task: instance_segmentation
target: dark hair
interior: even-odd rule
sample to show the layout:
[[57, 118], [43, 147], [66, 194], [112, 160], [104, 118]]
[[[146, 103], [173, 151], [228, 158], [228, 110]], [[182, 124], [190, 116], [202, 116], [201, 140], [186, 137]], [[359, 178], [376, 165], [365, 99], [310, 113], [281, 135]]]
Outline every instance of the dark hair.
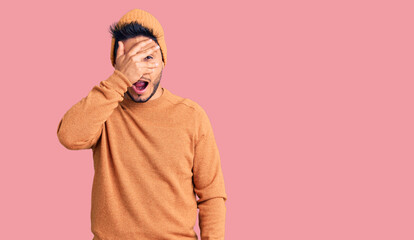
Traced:
[[156, 38], [153, 33], [153, 31], [143, 26], [134, 20], [133, 22], [125, 24], [118, 25], [117, 23], [113, 23], [109, 28], [109, 32], [110, 32], [113, 38], [115, 38], [115, 42], [113, 56], [114, 61], [115, 61], [118, 47], [119, 47], [118, 42], [139, 36], [145, 36], [152, 39], [153, 40], [159, 45], [159, 44]]

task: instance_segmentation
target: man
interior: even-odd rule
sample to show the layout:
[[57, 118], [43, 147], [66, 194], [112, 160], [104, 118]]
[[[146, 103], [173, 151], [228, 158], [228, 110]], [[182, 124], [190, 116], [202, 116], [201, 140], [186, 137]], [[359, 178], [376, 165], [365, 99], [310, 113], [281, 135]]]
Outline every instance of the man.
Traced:
[[219, 153], [209, 119], [202, 107], [190, 99], [179, 97], [160, 85], [162, 73], [167, 61], [167, 55], [163, 29], [158, 21], [148, 12], [138, 9], [134, 9], [125, 14], [115, 26], [111, 27], [112, 39], [111, 58], [114, 71], [108, 78], [92, 88], [88, 95], [73, 106], [65, 113], [58, 126], [57, 133], [60, 143], [69, 150], [92, 149], [95, 171], [92, 188], [91, 227], [95, 240], [199, 239], [193, 229], [199, 208], [199, 222], [201, 239], [224, 239], [225, 216], [227, 195], [225, 189]]

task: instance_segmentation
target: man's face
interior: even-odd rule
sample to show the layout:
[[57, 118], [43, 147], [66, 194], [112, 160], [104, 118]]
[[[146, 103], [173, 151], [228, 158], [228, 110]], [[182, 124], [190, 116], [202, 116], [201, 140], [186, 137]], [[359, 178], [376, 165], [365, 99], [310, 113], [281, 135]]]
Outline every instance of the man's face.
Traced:
[[[127, 91], [124, 95], [125, 98], [128, 94], [132, 100], [136, 102], [146, 102], [153, 97], [153, 99], [158, 98], [162, 94], [162, 90], [160, 86], [159, 87], [162, 75], [162, 71], [164, 67], [164, 64], [162, 60], [162, 55], [160, 49], [158, 49], [141, 60], [143, 61], [149, 61], [158, 62], [159, 65], [155, 68], [154, 67], [154, 72], [144, 74], [141, 78], [142, 80], [146, 80], [149, 82], [144, 93], [138, 94], [132, 87], [128, 87]], [[124, 44], [124, 48], [126, 54], [133, 46], [139, 42], [144, 41], [151, 38], [144, 36], [137, 36], [139, 37], [132, 38], [122, 41]], [[153, 42], [143, 47], [140, 51], [145, 50], [158, 44], [156, 44], [154, 40]]]

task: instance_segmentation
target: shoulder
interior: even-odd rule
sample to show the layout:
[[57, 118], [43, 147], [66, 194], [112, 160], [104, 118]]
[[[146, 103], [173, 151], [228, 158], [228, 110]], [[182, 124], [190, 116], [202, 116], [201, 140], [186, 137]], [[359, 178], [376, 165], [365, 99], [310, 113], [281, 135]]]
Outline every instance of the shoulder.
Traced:
[[197, 139], [209, 132], [212, 131], [211, 121], [204, 107], [199, 103], [192, 99], [179, 96], [171, 92], [168, 92], [168, 98], [175, 108], [174, 112], [180, 116], [188, 120], [192, 118], [191, 125], [195, 130]]
[[194, 114], [193, 116], [198, 118], [199, 117], [203, 118], [207, 116], [206, 112], [202, 106], [199, 103], [192, 99], [179, 96], [171, 92], [167, 89], [168, 93], [168, 99], [173, 105], [178, 107], [180, 108], [184, 108], [185, 110]]

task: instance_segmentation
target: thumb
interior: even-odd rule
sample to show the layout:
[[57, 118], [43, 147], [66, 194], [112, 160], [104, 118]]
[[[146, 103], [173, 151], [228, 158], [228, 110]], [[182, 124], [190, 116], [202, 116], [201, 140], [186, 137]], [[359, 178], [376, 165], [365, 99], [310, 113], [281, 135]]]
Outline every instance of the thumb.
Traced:
[[122, 41], [118, 41], [118, 44], [119, 46], [117, 50], [117, 54], [116, 58], [120, 57], [120, 56], [124, 55], [124, 46]]

